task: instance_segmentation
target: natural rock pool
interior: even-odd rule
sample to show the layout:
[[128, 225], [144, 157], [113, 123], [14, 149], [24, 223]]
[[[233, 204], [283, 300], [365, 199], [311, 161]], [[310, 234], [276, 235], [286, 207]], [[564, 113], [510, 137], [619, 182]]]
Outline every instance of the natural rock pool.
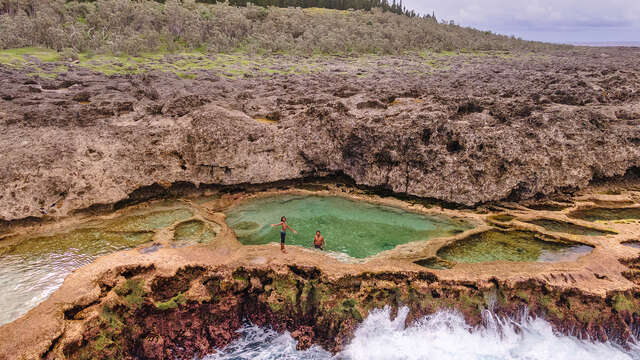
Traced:
[[210, 243], [216, 235], [213, 229], [206, 225], [203, 221], [194, 219], [176, 225], [174, 232], [174, 239], [175, 245], [180, 246], [201, 243]]
[[489, 230], [455, 242], [438, 250], [437, 255], [443, 259], [450, 261], [462, 263], [474, 263], [496, 261], [511, 261], [515, 262], [534, 261], [546, 262], [573, 261], [593, 250], [592, 246], [558, 243], [545, 240], [538, 234], [533, 232], [516, 230], [516, 231]]
[[597, 229], [579, 225], [561, 221], [550, 219], [536, 219], [534, 220], [526, 221], [526, 222], [543, 227], [547, 230], [555, 232], [566, 233], [575, 235], [592, 236], [600, 236], [616, 234], [615, 232], [611, 231]]
[[576, 210], [569, 213], [569, 217], [593, 222], [596, 221], [614, 221], [619, 220], [640, 219], [640, 207], [636, 207], [634, 208], [589, 208]]
[[[112, 220], [96, 221], [86, 224], [81, 228], [66, 232], [46, 236], [24, 237], [2, 240], [6, 245], [0, 247], [0, 316], [0, 325], [13, 321], [44, 300], [52, 293], [59, 288], [66, 276], [74, 270], [94, 261], [97, 257], [118, 251], [133, 248], [151, 241], [154, 231], [188, 219], [194, 215], [188, 209], [173, 209], [137, 215], [119, 217]], [[185, 240], [190, 239], [191, 232], [186, 229], [180, 232]]]
[[344, 253], [355, 258], [364, 258], [409, 242], [449, 236], [471, 229], [472, 225], [465, 221], [444, 216], [424, 215], [403, 210], [395, 207], [379, 205], [366, 202], [349, 200], [341, 197], [307, 196], [292, 196], [288, 195], [255, 199], [239, 204], [228, 211], [227, 223], [233, 228], [240, 242], [246, 245], [256, 245], [280, 241], [279, 228], [269, 226], [279, 222], [281, 216], [286, 216], [289, 223], [299, 234], [287, 233], [286, 244], [313, 247], [313, 239], [316, 230], [320, 230], [326, 241], [326, 250]]

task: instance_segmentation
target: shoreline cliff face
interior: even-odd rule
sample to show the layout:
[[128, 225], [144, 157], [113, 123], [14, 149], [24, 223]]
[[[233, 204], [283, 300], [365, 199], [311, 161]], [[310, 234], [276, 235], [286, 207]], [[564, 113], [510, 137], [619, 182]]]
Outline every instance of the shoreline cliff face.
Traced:
[[[333, 352], [341, 351], [349, 342], [358, 326], [370, 311], [390, 305], [394, 312], [400, 307], [409, 307], [407, 324], [440, 310], [455, 310], [462, 314], [469, 326], [482, 326], [482, 311], [490, 311], [497, 316], [518, 319], [524, 316], [543, 317], [559, 333], [597, 341], [608, 341], [624, 346], [640, 333], [640, 321], [637, 310], [640, 306], [640, 294], [637, 290], [615, 291], [599, 296], [578, 288], [554, 286], [538, 280], [502, 281], [496, 279], [457, 281], [446, 280], [428, 271], [381, 270], [375, 271], [350, 269], [347, 273], [324, 271], [315, 266], [277, 264], [237, 266], [214, 266], [172, 261], [178, 255], [162, 250], [159, 256], [151, 256], [135, 265], [120, 265], [98, 273], [85, 269], [83, 276], [73, 276], [53, 298], [15, 322], [0, 328], [3, 338], [0, 348], [1, 358], [84, 359], [145, 359], [191, 358], [215, 352], [237, 338], [237, 330], [247, 321], [279, 331], [289, 331], [297, 341], [299, 350], [315, 344]], [[66, 297], [73, 301], [54, 303]], [[71, 286], [83, 286], [82, 290], [72, 290]]]
[[61, 352], [65, 358], [144, 358], [148, 359], [191, 358], [214, 352], [237, 338], [237, 331], [245, 320], [259, 326], [268, 326], [279, 332], [290, 331], [302, 350], [314, 344], [333, 352], [341, 351], [353, 336], [354, 331], [371, 310], [391, 306], [395, 311], [403, 305], [409, 308], [408, 325], [414, 320], [443, 309], [454, 309], [462, 314], [470, 326], [482, 325], [482, 310], [489, 309], [497, 316], [518, 319], [528, 310], [527, 316], [541, 316], [548, 320], [557, 332], [597, 341], [610, 341], [624, 345], [640, 331], [640, 319], [633, 310], [638, 307], [637, 292], [614, 292], [603, 298], [587, 294], [577, 290], [555, 288], [536, 281], [528, 281], [512, 284], [501, 283], [494, 279], [487, 282], [441, 282], [433, 273], [379, 272], [342, 276], [327, 282], [327, 274], [316, 268], [292, 265], [287, 268], [265, 268], [209, 269], [201, 267], [184, 267], [172, 276], [151, 278], [151, 284], [146, 283], [144, 273], [154, 269], [147, 269], [123, 281], [107, 280], [99, 283], [104, 290], [117, 283], [111, 292], [103, 292], [99, 304], [75, 307], [64, 313], [67, 322], [82, 322], [82, 337], [71, 338], [65, 333], [44, 358], [57, 358]]
[[268, 183], [286, 180], [344, 174], [357, 184], [388, 191], [468, 205], [505, 199], [524, 199], [575, 190], [598, 178], [621, 176], [640, 165], [640, 97], [637, 49], [579, 49], [541, 55], [484, 56], [460, 55], [443, 59], [439, 68], [417, 56], [383, 57], [359, 67], [357, 59], [328, 58], [316, 73], [229, 78], [202, 70], [195, 79], [184, 79], [163, 72], [107, 76], [69, 65], [69, 71], [52, 79], [29, 76], [19, 69], [1, 65], [0, 123], [3, 128], [0, 143], [5, 155], [0, 158], [0, 218], [4, 222], [32, 217], [59, 217], [94, 205], [118, 203], [136, 191], [157, 184], [231, 185]]
[[[230, 194], [187, 200], [194, 217], [216, 228], [214, 240], [205, 245], [174, 247], [169, 239], [175, 237], [175, 230], [160, 229], [154, 237], [154, 246], [142, 245], [138, 248], [106, 255], [69, 275], [52, 296], [20, 318], [0, 327], [0, 359], [74, 359], [191, 358], [214, 352], [237, 338], [244, 321], [291, 333], [301, 350], [317, 344], [329, 351], [338, 352], [348, 344], [358, 326], [373, 310], [390, 306], [393, 314], [401, 307], [408, 307], [407, 325], [439, 310], [456, 310], [470, 326], [482, 326], [482, 313], [488, 311], [497, 316], [518, 319], [525, 315], [544, 318], [560, 334], [629, 346], [640, 333], [639, 251], [627, 244], [640, 234], [637, 219], [602, 221], [596, 228], [609, 231], [598, 236], [575, 236], [529, 224], [532, 219], [554, 219], [559, 224], [580, 224], [593, 231], [590, 223], [572, 218], [577, 212], [587, 209], [603, 209], [612, 214], [621, 209], [638, 209], [637, 180], [615, 185], [619, 195], [603, 195], [604, 188], [592, 188], [565, 202], [562, 210], [534, 210], [515, 203], [499, 203], [500, 212], [480, 208], [459, 210], [436, 208], [338, 186], [325, 186], [324, 190], [282, 189]], [[224, 209], [257, 197], [287, 195], [340, 196], [407, 209], [417, 212], [453, 216], [474, 223], [476, 227], [451, 237], [408, 243], [355, 263], [347, 263], [323, 253], [298, 246], [288, 246], [288, 254], [281, 253], [278, 244], [243, 246], [225, 220]], [[550, 241], [568, 241], [588, 244], [593, 250], [577, 259], [560, 262], [502, 261], [451, 264], [453, 268], [429, 268], [428, 261], [450, 244], [471, 240], [476, 234], [497, 229], [534, 232]], [[139, 205], [101, 216], [75, 216], [65, 227], [96, 226], [101, 218], [114, 220], [116, 215], [157, 213], [152, 203]], [[57, 222], [37, 228], [25, 228], [24, 233], [64, 231]], [[532, 208], [553, 203], [528, 204]], [[310, 187], [322, 188], [321, 184], [306, 184]]]

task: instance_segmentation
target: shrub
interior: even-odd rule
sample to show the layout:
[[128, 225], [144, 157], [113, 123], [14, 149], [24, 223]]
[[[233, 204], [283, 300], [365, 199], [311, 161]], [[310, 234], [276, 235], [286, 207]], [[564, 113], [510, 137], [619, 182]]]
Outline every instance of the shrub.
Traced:
[[270, 52], [350, 54], [370, 53], [397, 54], [407, 51], [432, 50], [436, 51], [473, 50], [520, 50], [535, 51], [559, 46], [527, 41], [463, 27], [453, 24], [440, 24], [430, 18], [410, 17], [374, 9], [368, 11], [259, 7], [254, 6], [238, 7], [221, 4], [209, 4], [197, 3], [193, 0], [168, 0], [164, 3], [148, 0], [99, 0], [91, 3], [57, 0], [30, 0], [26, 1], [0, 0], [0, 48], [35, 46], [47, 47], [59, 51], [66, 48], [84, 52], [88, 51], [135, 54], [146, 51], [193, 49], [207, 49], [218, 52], [229, 52], [241, 49], [252, 52]]

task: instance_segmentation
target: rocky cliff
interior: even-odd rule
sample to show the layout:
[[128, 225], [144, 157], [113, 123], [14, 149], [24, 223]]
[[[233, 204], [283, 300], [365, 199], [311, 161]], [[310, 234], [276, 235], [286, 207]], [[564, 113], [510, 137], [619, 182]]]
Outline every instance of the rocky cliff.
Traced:
[[0, 219], [7, 221], [29, 217], [58, 216], [97, 204], [111, 204], [127, 199], [133, 192], [175, 185], [263, 183], [344, 173], [360, 185], [469, 205], [508, 198], [527, 198], [576, 189], [596, 178], [619, 176], [640, 164], [640, 50], [630, 49], [583, 49], [547, 54], [490, 55], [471, 54], [447, 57], [438, 64], [423, 61], [417, 56], [377, 58], [362, 66], [357, 59], [328, 58], [317, 72], [283, 75], [246, 75], [230, 78], [202, 70], [194, 80], [156, 71], [137, 75], [105, 75], [69, 65], [68, 70], [53, 79], [34, 77], [19, 69], [0, 65], [0, 149]]

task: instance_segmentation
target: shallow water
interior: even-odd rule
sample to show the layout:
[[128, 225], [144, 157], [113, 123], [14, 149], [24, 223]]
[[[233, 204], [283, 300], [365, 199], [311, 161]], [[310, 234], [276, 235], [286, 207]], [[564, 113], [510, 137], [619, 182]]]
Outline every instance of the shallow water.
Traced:
[[568, 216], [572, 218], [585, 220], [593, 222], [598, 220], [603, 221], [628, 220], [631, 219], [640, 219], [640, 208], [590, 208], [588, 209], [581, 209], [570, 212]]
[[212, 241], [216, 234], [213, 230], [202, 221], [198, 220], [190, 220], [176, 226], [174, 230], [174, 242], [181, 244], [187, 244], [208, 243]]
[[234, 207], [228, 213], [227, 222], [235, 231], [240, 242], [247, 245], [263, 244], [280, 241], [280, 227], [271, 228], [270, 224], [279, 222], [281, 216], [286, 216], [290, 225], [297, 230], [299, 234], [287, 233], [286, 244], [313, 247], [313, 239], [316, 230], [320, 230], [325, 238], [326, 250], [345, 253], [354, 258], [364, 258], [395, 247], [400, 244], [439, 237], [450, 236], [471, 228], [468, 223], [442, 216], [427, 216], [388, 206], [383, 206], [361, 201], [354, 201], [338, 197], [300, 196], [279, 196], [252, 200]]
[[47, 298], [60, 287], [66, 276], [76, 269], [92, 262], [100, 256], [122, 250], [133, 248], [151, 241], [154, 234], [153, 230], [169, 226], [176, 221], [188, 219], [192, 216], [191, 212], [185, 209], [159, 211], [144, 215], [129, 216], [105, 221], [93, 221], [90, 228], [84, 228], [65, 233], [21, 239], [12, 245], [0, 248], [0, 305], [0, 325], [13, 321]]
[[472, 263], [496, 261], [538, 261], [542, 262], [575, 261], [581, 256], [591, 252], [593, 248], [585, 245], [569, 245], [545, 241], [536, 233], [527, 231], [508, 231], [490, 230], [455, 242], [438, 250], [437, 255], [446, 260], [463, 263]]
[[295, 360], [299, 359], [336, 360], [481, 360], [576, 360], [627, 360], [640, 359], [640, 348], [626, 351], [615, 345], [607, 343], [594, 343], [573, 337], [554, 334], [550, 324], [543, 320], [524, 317], [522, 321], [500, 319], [485, 311], [483, 315], [485, 327], [469, 327], [460, 314], [450, 311], [442, 311], [422, 319], [409, 327], [405, 327], [408, 308], [399, 309], [397, 318], [391, 319], [389, 308], [373, 311], [357, 329], [354, 338], [344, 351], [334, 356], [316, 346], [304, 351], [296, 351], [296, 342], [288, 333], [280, 334], [272, 330], [247, 325], [240, 330], [241, 338], [215, 354], [205, 356], [205, 360], [259, 360], [278, 359]]
[[614, 232], [595, 229], [566, 222], [548, 219], [537, 219], [526, 222], [540, 226], [550, 231], [557, 232], [572, 234], [576, 235], [591, 236], [600, 236], [612, 234], [616, 234]]

